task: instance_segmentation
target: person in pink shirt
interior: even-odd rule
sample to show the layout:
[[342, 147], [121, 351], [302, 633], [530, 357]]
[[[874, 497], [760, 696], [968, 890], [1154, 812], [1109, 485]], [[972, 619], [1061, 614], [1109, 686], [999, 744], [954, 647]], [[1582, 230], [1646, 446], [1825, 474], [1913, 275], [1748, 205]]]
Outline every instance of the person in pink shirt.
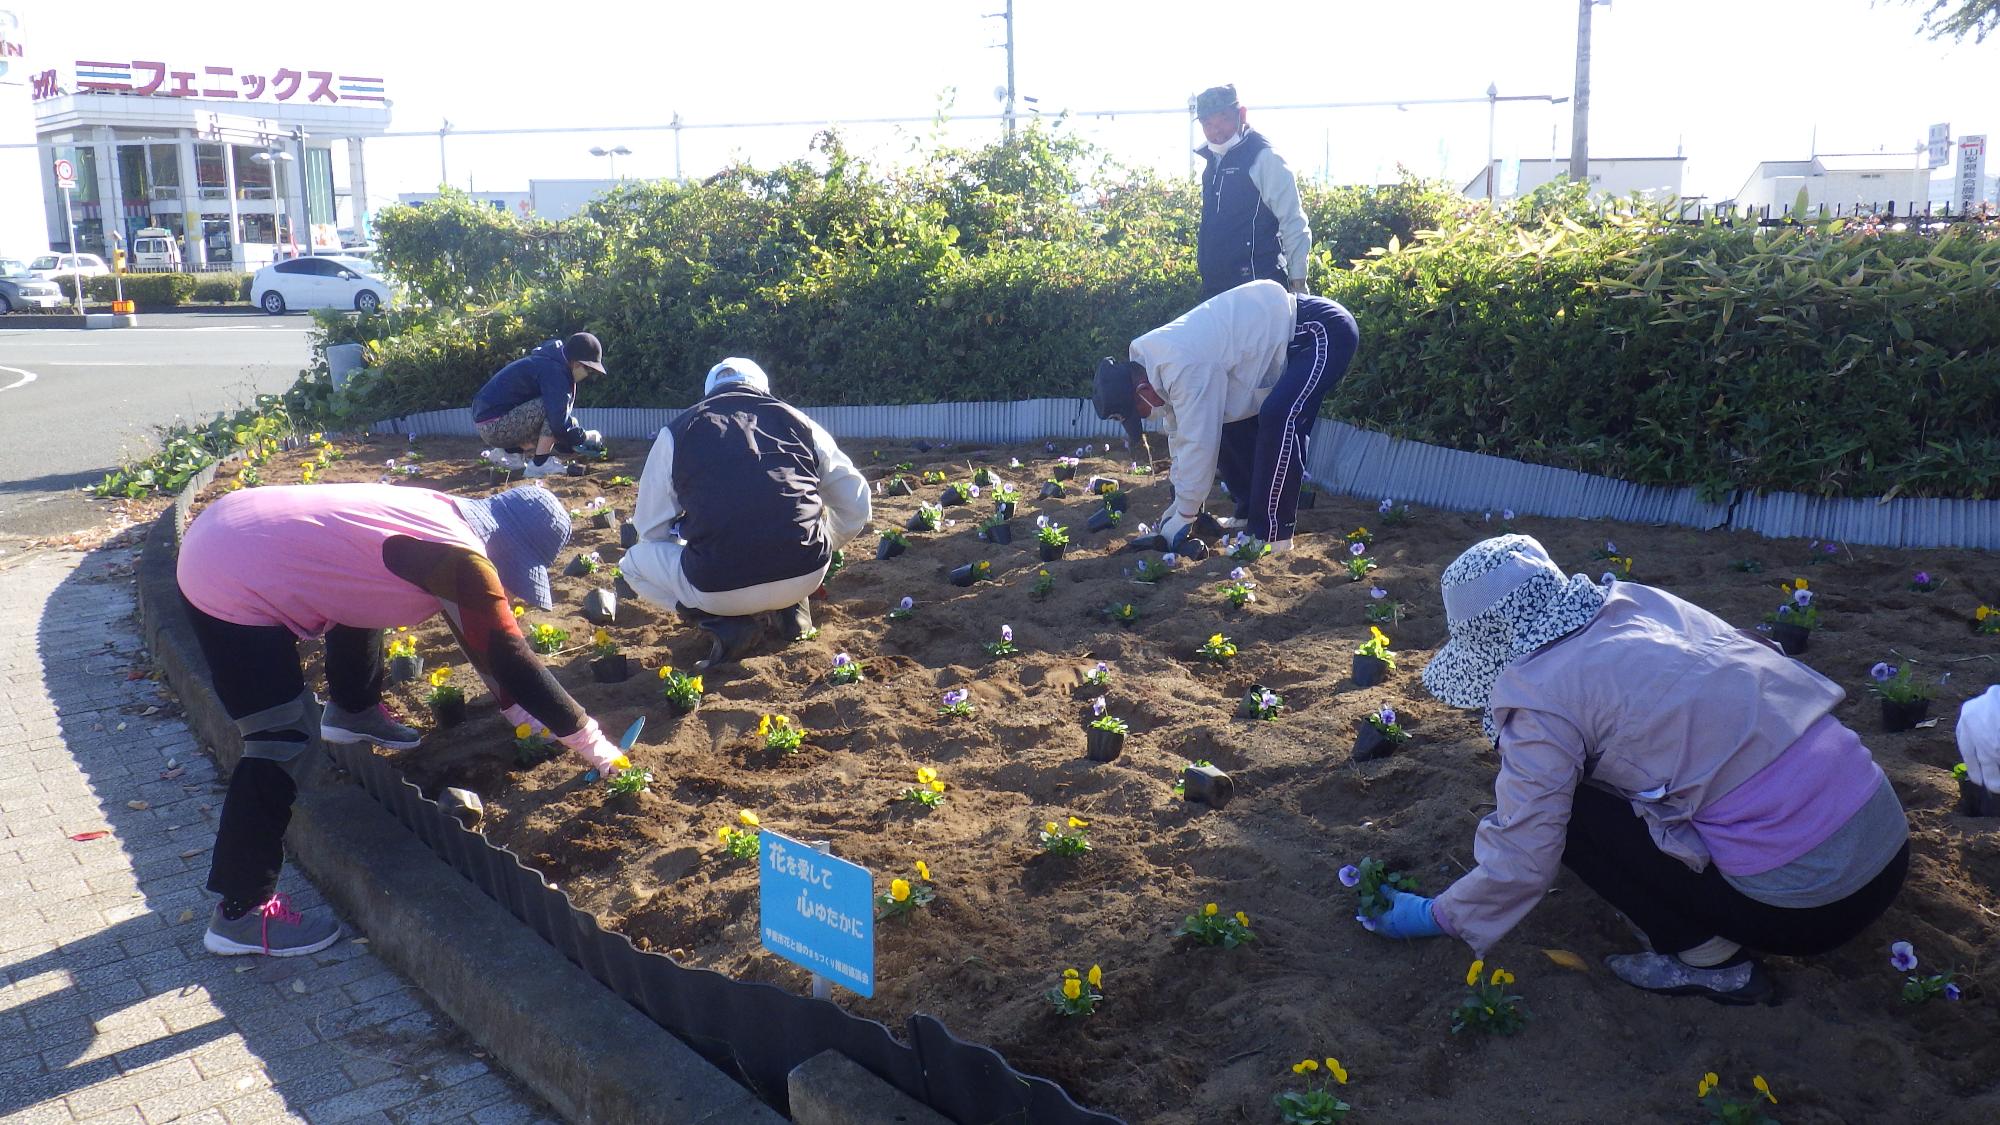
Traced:
[[[630, 764], [531, 652], [511, 610], [509, 593], [546, 610], [551, 606], [547, 568], [570, 538], [570, 518], [554, 495], [534, 484], [480, 500], [382, 483], [257, 488], [233, 492], [215, 501], [191, 523], [181, 545], [176, 574], [218, 698], [243, 734], [243, 751], [223, 803], [207, 887], [220, 896], [203, 942], [212, 953], [292, 956], [319, 951], [337, 940], [340, 928], [327, 909], [298, 913], [276, 892], [285, 832], [315, 731], [324, 742], [372, 742], [398, 750], [418, 746], [421, 733], [396, 722], [381, 705], [383, 629], [417, 624], [440, 612], [512, 725], [539, 724], [597, 770]], [[323, 713], [304, 682], [297, 641], [324, 636], [328, 701]]]
[[1457, 936], [1482, 957], [1543, 898], [1564, 866], [1626, 917], [1648, 948], [1606, 958], [1613, 975], [1636, 988], [1733, 1004], [1772, 1002], [1776, 990], [1754, 955], [1817, 956], [1849, 942], [1885, 912], [1901, 888], [1909, 864], [1908, 825], [1895, 792], [1857, 735], [1831, 716], [1845, 691], [1770, 643], [1662, 590], [1640, 584], [1565, 576], [1534, 538], [1509, 534], [1475, 544], [1447, 568], [1441, 579], [1449, 639], [1421, 673], [1426, 689], [1451, 706], [1478, 710], [1500, 756], [1493, 811], [1480, 821], [1474, 840], [1475, 867], [1433, 899], [1402, 892], [1372, 928], [1386, 937]]

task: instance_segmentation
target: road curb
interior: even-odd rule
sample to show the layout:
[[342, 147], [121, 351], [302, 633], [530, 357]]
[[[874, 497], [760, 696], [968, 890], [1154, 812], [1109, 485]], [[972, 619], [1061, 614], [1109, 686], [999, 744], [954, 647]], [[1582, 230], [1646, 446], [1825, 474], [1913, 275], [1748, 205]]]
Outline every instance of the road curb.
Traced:
[[[497, 1061], [573, 1122], [778, 1125], [786, 1120], [694, 1051], [592, 979], [451, 869], [367, 795], [322, 773], [302, 791], [287, 838], [289, 849], [330, 901], [367, 932], [374, 951], [424, 990], [446, 1015], [493, 1053]], [[196, 732], [226, 770], [241, 756], [240, 737], [211, 690], [207, 665], [194, 639], [174, 573], [183, 504], [162, 514], [144, 546], [136, 580], [141, 624], [148, 646]], [[184, 495], [206, 485], [201, 473]]]

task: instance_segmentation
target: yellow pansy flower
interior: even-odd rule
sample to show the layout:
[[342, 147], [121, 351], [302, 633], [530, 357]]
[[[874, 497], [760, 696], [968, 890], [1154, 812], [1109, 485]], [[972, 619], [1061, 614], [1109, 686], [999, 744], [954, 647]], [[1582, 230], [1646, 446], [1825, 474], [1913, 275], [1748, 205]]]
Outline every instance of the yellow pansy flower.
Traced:
[[1094, 988], [1101, 988], [1102, 984], [1102, 972], [1100, 966], [1094, 964], [1087, 975], [1088, 983]]
[[1203, 909], [1204, 916], [1213, 916], [1217, 914], [1219, 909], [1216, 903], [1211, 902], [1206, 904]]
[[721, 826], [718, 830], [718, 837], [719, 841], [726, 845], [729, 841], [733, 833], [733, 829], [728, 826]]
[[1496, 986], [1501, 986], [1513, 983], [1515, 979], [1514, 975], [1503, 969], [1496, 968], [1491, 975], [1490, 983]]
[[1340, 1084], [1348, 1084], [1348, 1073], [1337, 1059], [1329, 1057], [1325, 1061], [1326, 1068], [1331, 1076]]
[[1224, 643], [1224, 637], [1220, 632], [1211, 636], [1209, 640], [1209, 645], [1219, 647]]
[[1484, 969], [1484, 963], [1482, 959], [1473, 961], [1466, 975], [1466, 985], [1475, 987]]
[[1064, 979], [1062, 986], [1062, 992], [1065, 998], [1073, 1001], [1079, 999], [1081, 994], [1081, 982], [1073, 976]]
[[1390, 640], [1378, 627], [1371, 625], [1370, 629], [1372, 641], [1384, 645], [1388, 645]]
[[1321, 1067], [1317, 1059], [1308, 1058], [1302, 1061], [1299, 1065], [1300, 1070], [1305, 1072], [1316, 1071]]
[[908, 881], [900, 878], [892, 879], [890, 891], [890, 896], [893, 901], [899, 903], [908, 900], [911, 892], [911, 887]]
[[1799, 577], [1794, 579], [1793, 587], [1797, 590], [1805, 590], [1809, 588], [1807, 580], [1802, 577]]
[[518, 739], [525, 739], [531, 736], [532, 732], [532, 727], [528, 724], [524, 723], [517, 726], [514, 730], [514, 736]]
[[1045, 831], [1051, 834], [1056, 834], [1059, 830], [1059, 825], [1053, 821], [1045, 823]]
[[597, 645], [603, 645], [610, 642], [610, 636], [607, 630], [600, 626], [593, 634], [593, 643]]
[[928, 882], [931, 878], [930, 871], [925, 861], [919, 860], [914, 863], [914, 868], [920, 879]]
[[1778, 1100], [1772, 1092], [1765, 1078], [1761, 1075], [1755, 1075], [1752, 1080], [1755, 1088], [1769, 1100], [1771, 1104], [1777, 1104]]
[[1975, 620], [1983, 622], [1989, 618], [1993, 612], [1992, 608], [1982, 605], [1977, 608], [1975, 615]]
[[747, 809], [739, 811], [739, 819], [742, 824], [751, 827], [761, 827], [761, 822], [759, 816], [753, 811]]
[[946, 783], [941, 780], [934, 780], [930, 783], [930, 787], [934, 792], [943, 793], [946, 789]]
[[694, 676], [688, 682], [690, 687], [695, 694], [702, 694], [705, 690], [703, 676]]
[[1086, 827], [1088, 822], [1074, 816], [1069, 816], [1068, 821], [1069, 827], [1077, 828]]
[[517, 604], [512, 607], [512, 614], [518, 619], [524, 617], [526, 612], [525, 605]]
[[668, 678], [673, 672], [671, 665], [664, 665], [657, 671], [658, 678], [664, 680]]
[[433, 670], [429, 676], [429, 681], [433, 687], [441, 687], [450, 679], [450, 672], [448, 668], [441, 667]]
[[1716, 1074], [1710, 1072], [1705, 1074], [1698, 1080], [1697, 1089], [1697, 1098], [1704, 1098], [1720, 1083]]
[[1068, 968], [1063, 971], [1063, 976], [1067, 979], [1077, 978], [1079, 974], [1077, 970], [1073, 968]]
[[1246, 927], [1250, 924], [1248, 914], [1242, 911], [1236, 911], [1235, 918], [1239, 924]]
[[918, 768], [916, 774], [917, 780], [921, 783], [927, 785], [938, 778], [936, 772], [933, 768], [927, 766]]
[[772, 717], [768, 714], [761, 717], [757, 730], [758, 735], [763, 736], [768, 734], [771, 728], [772, 721]]
[[1303, 1062], [1292, 1064], [1291, 1068], [1294, 1074], [1304, 1074], [1305, 1067]]

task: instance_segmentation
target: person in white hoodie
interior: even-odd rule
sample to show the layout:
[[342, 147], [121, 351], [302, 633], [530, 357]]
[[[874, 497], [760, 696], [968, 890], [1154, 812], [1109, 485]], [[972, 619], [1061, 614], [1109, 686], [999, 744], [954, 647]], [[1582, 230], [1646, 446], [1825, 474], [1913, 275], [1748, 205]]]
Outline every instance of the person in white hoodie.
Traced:
[[752, 360], [729, 357], [709, 371], [702, 398], [659, 433], [642, 474], [634, 516], [638, 541], [620, 561], [621, 576], [639, 597], [696, 616], [717, 638], [716, 659], [733, 658], [758, 637], [757, 615], [788, 609], [787, 629], [795, 635], [810, 627], [809, 597], [823, 582], [834, 552], [865, 529], [872, 513], [867, 481], [823, 427], [772, 394], [768, 375]]
[[1219, 521], [1225, 529], [1242, 529], [1280, 552], [1291, 548], [1309, 438], [1324, 397], [1344, 377], [1359, 344], [1354, 317], [1335, 301], [1292, 293], [1276, 281], [1261, 279], [1226, 290], [1173, 321], [1132, 341], [1125, 362], [1108, 356], [1099, 362], [1094, 379], [1094, 405], [1099, 418], [1121, 421], [1131, 442], [1144, 443], [1143, 419], [1157, 416], [1167, 432], [1174, 500], [1160, 519], [1159, 532], [1176, 551], [1203, 509], [1215, 479], [1220, 476], [1235, 504], [1234, 514]]

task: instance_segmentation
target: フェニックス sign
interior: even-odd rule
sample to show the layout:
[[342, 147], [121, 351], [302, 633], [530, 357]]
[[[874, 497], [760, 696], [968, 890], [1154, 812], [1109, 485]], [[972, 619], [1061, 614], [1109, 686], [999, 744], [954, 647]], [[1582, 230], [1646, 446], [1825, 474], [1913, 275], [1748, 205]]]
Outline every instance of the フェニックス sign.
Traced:
[[771, 831], [760, 832], [760, 938], [764, 947], [816, 975], [836, 982], [865, 997], [873, 995], [873, 879], [867, 869]]

